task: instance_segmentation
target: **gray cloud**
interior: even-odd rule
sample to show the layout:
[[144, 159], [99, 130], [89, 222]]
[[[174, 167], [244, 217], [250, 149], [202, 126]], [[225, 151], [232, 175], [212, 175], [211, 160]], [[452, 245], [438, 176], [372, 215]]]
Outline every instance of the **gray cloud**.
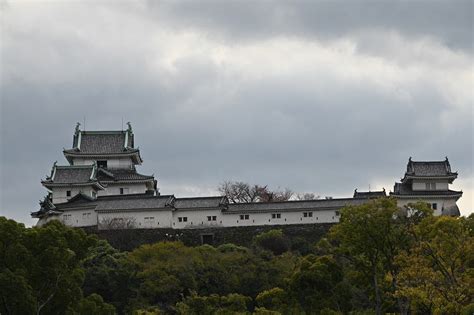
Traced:
[[407, 36], [427, 36], [434, 37], [448, 47], [464, 49], [472, 52], [473, 2], [468, 0], [446, 1], [387, 1], [356, 0], [352, 1], [262, 1], [258, 2], [240, 1], [225, 2], [219, 1], [202, 1], [198, 2], [182, 1], [164, 2], [148, 1], [146, 8], [157, 19], [166, 21], [167, 25], [182, 29], [201, 29], [213, 34], [221, 34], [223, 38], [259, 40], [266, 37], [286, 35], [291, 36], [314, 37], [321, 39], [330, 39], [369, 30], [380, 29], [387, 31], [395, 30]]
[[29, 211], [36, 210], [37, 202], [45, 193], [39, 182], [48, 173], [53, 160], [65, 164], [61, 150], [71, 145], [74, 123], [86, 117], [86, 129], [120, 129], [122, 118], [132, 122], [145, 162], [140, 171], [157, 175], [163, 193], [208, 194], [223, 180], [236, 179], [328, 195], [348, 196], [354, 188], [366, 189], [370, 185], [390, 185], [403, 174], [407, 158], [424, 159], [442, 159], [447, 154], [467, 185], [464, 200], [470, 200], [473, 173], [472, 76], [471, 28], [472, 16], [460, 1], [451, 7], [446, 3], [404, 3], [363, 6], [351, 3], [344, 6], [321, 3], [266, 3], [251, 7], [244, 3], [224, 4], [208, 2], [196, 8], [194, 2], [135, 5], [131, 2], [118, 5], [63, 4], [11, 5], [4, 8], [1, 94], [1, 209], [8, 216], [30, 224]]

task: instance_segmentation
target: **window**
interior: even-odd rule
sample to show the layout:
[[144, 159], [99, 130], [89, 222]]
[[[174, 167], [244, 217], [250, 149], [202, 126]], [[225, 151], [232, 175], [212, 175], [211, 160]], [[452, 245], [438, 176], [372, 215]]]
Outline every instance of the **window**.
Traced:
[[120, 188], [120, 195], [128, 194], [129, 192], [129, 188]]
[[427, 183], [425, 184], [426, 186], [426, 190], [436, 190], [436, 183]]
[[153, 225], [154, 223], [154, 219], [156, 218], [152, 217], [144, 217], [144, 224], [148, 226]]
[[66, 196], [69, 197], [71, 196], [71, 191], [69, 190], [67, 191], [66, 192]]
[[433, 210], [437, 210], [437, 203], [432, 203], [432, 208]]
[[313, 213], [311, 212], [309, 212], [308, 215], [309, 217], [313, 217]]
[[340, 216], [340, 212], [337, 210], [336, 209], [335, 214], [336, 216]]
[[178, 217], [178, 221], [181, 222], [187, 222], [187, 217]]
[[272, 214], [272, 219], [280, 219], [281, 218], [281, 214], [279, 213], [274, 214], [276, 213]]
[[304, 212], [303, 215], [303, 217], [308, 217], [308, 213], [306, 212]]
[[312, 217], [313, 215], [313, 213], [311, 212], [304, 212], [303, 215], [303, 217]]
[[98, 162], [97, 160], [97, 165], [98, 167], [107, 168], [107, 160], [99, 160]]
[[217, 216], [207, 216], [207, 220], [210, 221], [216, 221], [217, 220]]
[[248, 214], [246, 215], [240, 215], [240, 220], [249, 220], [249, 215]]
[[97, 197], [97, 193], [93, 191], [92, 193], [92, 197], [95, 198]]

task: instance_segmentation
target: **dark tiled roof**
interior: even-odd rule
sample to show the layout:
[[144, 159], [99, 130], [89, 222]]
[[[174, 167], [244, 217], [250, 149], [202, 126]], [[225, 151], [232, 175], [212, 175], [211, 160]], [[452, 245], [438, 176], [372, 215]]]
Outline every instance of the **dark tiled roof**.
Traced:
[[198, 210], [202, 208], [221, 208], [228, 204], [227, 197], [217, 196], [215, 197], [204, 197], [182, 198], [176, 198], [174, 203], [174, 207], [179, 210], [180, 209], [194, 209]]
[[154, 176], [144, 175], [137, 173], [136, 170], [128, 169], [106, 169], [106, 170], [99, 168], [97, 176], [97, 179], [101, 182], [127, 181], [137, 181], [150, 180], [154, 180]]
[[391, 192], [390, 195], [407, 196], [453, 196], [461, 194], [462, 196], [462, 191], [444, 190], [426, 190], [416, 191], [412, 190], [412, 188], [410, 184], [406, 183], [395, 183], [394, 188], [394, 192]]
[[[93, 131], [82, 131], [80, 135], [80, 152], [86, 154], [102, 154], [123, 153], [125, 150], [126, 141], [126, 137], [127, 131], [111, 131], [107, 132]], [[134, 135], [128, 135], [132, 137]]]
[[87, 182], [91, 181], [91, 176], [93, 176], [93, 166], [89, 167], [57, 167], [55, 175], [52, 181], [56, 183], [80, 183]]
[[407, 167], [407, 171], [405, 176], [409, 176], [432, 177], [440, 177], [457, 175], [457, 173], [452, 173], [449, 161], [447, 158], [443, 161], [412, 161], [410, 157]]
[[94, 167], [92, 164], [87, 166], [54, 166], [52, 177], [42, 182], [44, 183], [59, 184], [76, 184], [89, 183], [96, 182]]
[[148, 209], [152, 210], [169, 209], [175, 196], [169, 195], [156, 196], [145, 194], [133, 194], [129, 195], [122, 195], [100, 196], [95, 199], [92, 199], [87, 196], [78, 195], [74, 197], [67, 202], [55, 205], [59, 210], [64, 210], [81, 207], [85, 207], [92, 208], [98, 211], [129, 210], [144, 210]]
[[248, 212], [289, 211], [308, 210], [319, 211], [317, 210], [338, 209], [348, 205], [359, 205], [368, 201], [365, 199], [361, 199], [345, 198], [343, 199], [324, 199], [318, 200], [296, 201], [261, 203], [237, 203], [229, 204], [228, 209], [223, 213]]
[[144, 195], [143, 194], [136, 196], [132, 195], [120, 196], [116, 196], [98, 197], [96, 210], [99, 211], [124, 210], [143, 210], [147, 209], [154, 210], [169, 208], [174, 197], [172, 196], [156, 196]]
[[383, 197], [386, 197], [386, 194], [385, 189], [381, 191], [376, 191], [360, 192], [356, 189], [354, 192], [353, 198], [362, 199], [371, 199]]

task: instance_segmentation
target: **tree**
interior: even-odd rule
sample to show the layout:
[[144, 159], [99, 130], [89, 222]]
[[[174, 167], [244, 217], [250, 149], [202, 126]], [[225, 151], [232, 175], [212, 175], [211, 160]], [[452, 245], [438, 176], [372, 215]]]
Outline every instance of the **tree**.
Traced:
[[[63, 314], [71, 311], [82, 297], [81, 287], [84, 275], [80, 264], [86, 255], [88, 250], [96, 241], [95, 237], [86, 235], [82, 230], [68, 228], [58, 221], [53, 221], [42, 227], [26, 229], [23, 225], [0, 216], [0, 285], [2, 289], [0, 293], [0, 313], [5, 314], [16, 313], [16, 310], [22, 310], [28, 313], [27, 308], [37, 314]], [[24, 296], [24, 305], [19, 305], [20, 297]], [[12, 286], [8, 284], [12, 282], [18, 285]]]
[[247, 305], [251, 300], [251, 298], [238, 294], [230, 294], [226, 296], [213, 295], [207, 296], [198, 296], [194, 291], [191, 295], [185, 298], [181, 302], [177, 303], [176, 308], [178, 314], [195, 315], [208, 315], [214, 314], [219, 315], [244, 314], [249, 314], [247, 310]]
[[[339, 224], [330, 229], [330, 236], [336, 243], [336, 253], [346, 260], [354, 270], [353, 275], [358, 277], [358, 287], [363, 287], [362, 278], [372, 289], [369, 298], [373, 303], [376, 313], [380, 315], [385, 301], [389, 307], [394, 293], [397, 289], [397, 281], [399, 269], [394, 260], [400, 251], [409, 247], [412, 239], [410, 231], [422, 217], [429, 214], [426, 204], [419, 203], [408, 207], [411, 217], [398, 208], [396, 200], [391, 198], [379, 198], [359, 206], [348, 206], [341, 210], [341, 220]], [[398, 301], [398, 308], [401, 313], [406, 312], [406, 301], [399, 296]]]
[[114, 248], [104, 240], [100, 240], [96, 245], [90, 248], [88, 255], [83, 261], [82, 264], [85, 271], [85, 278], [83, 286], [84, 295], [89, 295], [94, 293], [98, 294], [115, 307], [120, 313], [124, 310], [129, 300], [134, 298], [134, 290], [138, 285], [136, 277], [136, 267], [128, 258], [126, 252], [120, 252]]
[[112, 305], [105, 303], [100, 295], [96, 294], [92, 294], [87, 297], [82, 299], [78, 304], [75, 311], [79, 314], [96, 315], [112, 315], [116, 314], [115, 309]]
[[221, 184], [217, 188], [220, 193], [228, 198], [231, 203], [242, 203], [259, 202], [259, 195], [262, 190], [266, 189], [266, 186], [262, 187], [257, 185], [252, 186], [247, 183], [235, 181], [235, 182], [230, 181], [226, 181]]
[[397, 257], [397, 262], [401, 267], [399, 278], [399, 284], [396, 295], [410, 300], [413, 309], [420, 313], [441, 313], [452, 314], [459, 313], [473, 301], [474, 291], [474, 238], [472, 234], [472, 219], [444, 217], [427, 217], [415, 229], [415, 241], [413, 246], [407, 250], [400, 253]]
[[271, 251], [274, 255], [279, 255], [289, 250], [289, 241], [285, 237], [282, 230], [273, 229], [269, 231], [258, 234], [254, 239], [254, 244], [264, 249]]
[[344, 282], [344, 273], [342, 268], [332, 256], [323, 256], [317, 257], [309, 254], [301, 263], [300, 268], [290, 277], [288, 287], [289, 299], [296, 301], [307, 314], [320, 312], [324, 309], [348, 312], [351, 308], [349, 303], [351, 296], [348, 284]]
[[315, 200], [320, 199], [320, 198], [319, 194], [317, 197], [314, 193], [299, 193], [295, 194], [295, 199], [298, 200]]
[[243, 182], [235, 181], [226, 181], [221, 184], [217, 188], [221, 195], [227, 197], [231, 203], [239, 203], [262, 202], [278, 202], [290, 200], [293, 195], [293, 192], [287, 188], [283, 190], [275, 190], [273, 191], [268, 188], [268, 186], [252, 185]]

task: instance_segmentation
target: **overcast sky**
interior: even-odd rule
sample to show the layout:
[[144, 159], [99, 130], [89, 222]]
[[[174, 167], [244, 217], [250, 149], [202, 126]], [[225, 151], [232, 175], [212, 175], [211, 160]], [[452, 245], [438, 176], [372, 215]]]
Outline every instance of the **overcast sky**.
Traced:
[[188, 1], [139, 1], [37, 2], [0, 1], [1, 19], [1, 214], [30, 225], [35, 223], [28, 214], [39, 209], [38, 202], [47, 192], [39, 183], [49, 172], [54, 161], [66, 165], [61, 149], [71, 147], [75, 122], [86, 120], [86, 130], [120, 130], [122, 120], [131, 122], [144, 162], [139, 171], [145, 174], [155, 173], [161, 193], [188, 196], [216, 194], [216, 185], [225, 180], [239, 180], [323, 196], [348, 197], [355, 190], [393, 189], [394, 182], [403, 176], [408, 158], [416, 160], [441, 160], [448, 156], [454, 171], [460, 172], [453, 188], [463, 190], [464, 194], [459, 203], [463, 215], [473, 212], [473, 1], [358, 1], [326, 2], [308, 1]]

